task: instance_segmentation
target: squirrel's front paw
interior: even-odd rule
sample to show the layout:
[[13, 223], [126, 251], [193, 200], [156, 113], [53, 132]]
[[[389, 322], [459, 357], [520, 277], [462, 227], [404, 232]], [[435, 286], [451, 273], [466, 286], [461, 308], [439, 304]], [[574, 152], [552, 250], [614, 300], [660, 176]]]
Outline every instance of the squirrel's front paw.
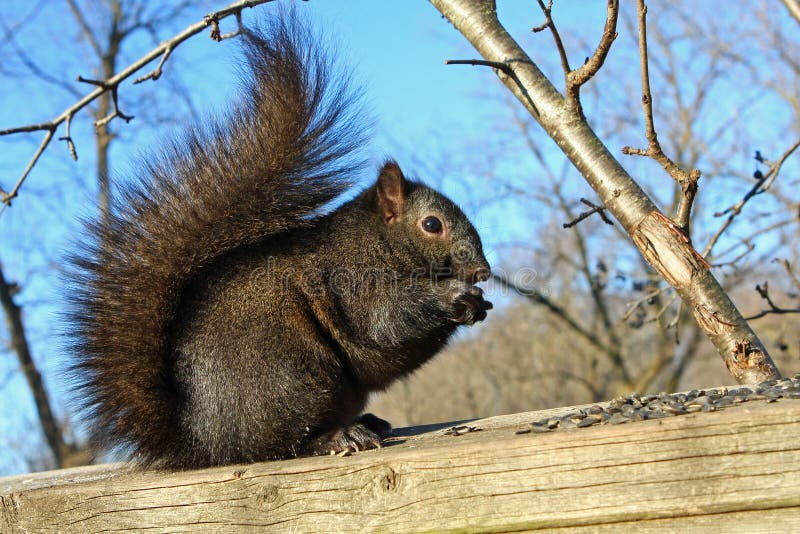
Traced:
[[483, 290], [476, 286], [468, 286], [462, 291], [456, 294], [452, 303], [452, 311], [451, 320], [459, 324], [472, 325], [476, 322], [486, 319], [487, 311], [493, 308], [492, 302], [483, 299]]

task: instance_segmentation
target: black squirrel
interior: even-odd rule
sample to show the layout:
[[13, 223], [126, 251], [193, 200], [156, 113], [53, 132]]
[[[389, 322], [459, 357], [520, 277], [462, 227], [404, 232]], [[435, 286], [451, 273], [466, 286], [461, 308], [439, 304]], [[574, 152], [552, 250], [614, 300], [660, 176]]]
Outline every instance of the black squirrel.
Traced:
[[225, 118], [204, 129], [188, 133], [143, 166], [141, 180], [125, 189], [110, 216], [88, 223], [87, 241], [72, 259], [75, 386], [95, 447], [120, 449], [143, 466], [180, 469], [374, 448], [390, 424], [372, 415], [360, 415], [370, 392], [381, 390], [426, 362], [445, 345], [457, 327], [483, 320], [491, 306], [475, 283], [488, 279], [489, 269], [477, 231], [454, 203], [432, 189], [405, 178], [396, 162], [384, 163], [375, 184], [327, 214], [324, 208], [352, 186], [348, 180], [359, 163], [354, 156], [365, 137], [348, 78], [332, 71], [329, 54], [295, 13], [285, 12], [242, 35], [245, 60], [244, 99]]

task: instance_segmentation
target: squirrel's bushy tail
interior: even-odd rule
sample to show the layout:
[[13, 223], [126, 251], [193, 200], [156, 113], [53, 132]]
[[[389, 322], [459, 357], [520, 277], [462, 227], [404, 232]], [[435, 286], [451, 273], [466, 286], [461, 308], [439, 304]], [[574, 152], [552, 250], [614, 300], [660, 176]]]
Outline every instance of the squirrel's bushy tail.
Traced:
[[201, 267], [235, 248], [299, 226], [349, 187], [348, 174], [361, 163], [353, 156], [364, 139], [361, 117], [353, 109], [354, 94], [345, 75], [333, 71], [325, 49], [293, 12], [285, 12], [242, 36], [245, 60], [243, 98], [225, 118], [197, 132], [189, 132], [160, 153], [155, 161], [144, 162], [139, 181], [123, 190], [111, 214], [88, 224], [87, 237], [90, 243], [72, 256], [69, 278], [74, 297], [70, 314], [76, 364], [73, 369], [79, 402], [90, 425], [93, 444], [102, 448], [123, 447], [142, 463], [151, 463], [174, 445], [170, 439], [178, 429], [179, 397], [169, 376], [167, 339], [183, 287]]

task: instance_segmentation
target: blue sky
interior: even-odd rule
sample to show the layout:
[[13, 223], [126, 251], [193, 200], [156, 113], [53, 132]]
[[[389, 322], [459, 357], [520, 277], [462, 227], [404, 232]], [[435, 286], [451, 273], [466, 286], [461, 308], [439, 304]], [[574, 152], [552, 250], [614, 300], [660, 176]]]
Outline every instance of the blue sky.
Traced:
[[[444, 65], [446, 59], [477, 58], [471, 47], [428, 2], [333, 1], [298, 2], [298, 7], [339, 44], [343, 64], [351, 66], [365, 89], [368, 110], [376, 120], [375, 137], [368, 149], [376, 162], [389, 155], [396, 157], [406, 171], [440, 187], [464, 207], [482, 233], [493, 264], [511, 261], [503, 256], [502, 243], [535, 239], [540, 221], [501, 201], [487, 208], [481, 201], [491, 196], [493, 184], [464, 180], [470, 165], [486, 167], [520, 180], [521, 186], [535, 188], [537, 170], [515, 142], [497, 131], [508, 124], [507, 92], [488, 68]], [[59, 346], [58, 300], [66, 298], [57, 279], [59, 260], [78, 227], [76, 216], [93, 212], [92, 199], [95, 193], [90, 117], [83, 111], [72, 125], [80, 159], [72, 163], [62, 142], [54, 141], [22, 189], [13, 207], [0, 216], [0, 257], [8, 278], [19, 281], [24, 289], [16, 299], [30, 311], [25, 318], [35, 356], [42, 366], [56, 406], [61, 407], [67, 395], [56, 371], [66, 364]], [[172, 56], [155, 91], [177, 80], [189, 89], [200, 115], [223, 109], [235, 94], [235, 40], [214, 43], [204, 33], [183, 44]], [[20, 45], [58, 79], [69, 81], [83, 94], [91, 88], [71, 81], [79, 74], [93, 75], [85, 66], [89, 55], [73, 46], [77, 31], [63, 23], [64, 7], [54, 2], [33, 3], [16, 0], [4, 2], [7, 25], [31, 14], [33, 30], [17, 34]], [[136, 106], [141, 93], [153, 89], [126, 85], [119, 90], [122, 109], [140, 118], [127, 125], [115, 120], [113, 129], [121, 135], [112, 152], [113, 175], [124, 181], [128, 166], [140, 152], [189, 122], [187, 110], [158, 91], [147, 103]], [[66, 92], [32, 79], [21, 79], [0, 68], [0, 129], [45, 120], [55, 116], [75, 100]], [[32, 402], [11, 354], [0, 353], [0, 403], [0, 449], [38, 446], [39, 434], [19, 432], [24, 428], [36, 428]], [[548, 75], [559, 76], [557, 58], [548, 33], [532, 35], [529, 28], [543, 21], [534, 1], [499, 1], [501, 19]], [[554, 15], [569, 43], [579, 38], [594, 46], [599, 39], [605, 16], [605, 2], [581, 0], [558, 0]], [[738, 166], [754, 169], [750, 154], [756, 148], [784, 148], [780, 136], [788, 116], [780, 114], [774, 102], [760, 100], [750, 108], [741, 129], [757, 129], [761, 146], [744, 147]], [[0, 139], [0, 184], [8, 190], [33, 153], [42, 133]], [[605, 78], [610, 90], [586, 104], [590, 110], [620, 99], [637, 100], [638, 87]], [[635, 78], [639, 69], [620, 20], [620, 37], [609, 59], [629, 66]], [[737, 112], [738, 101], [727, 97], [733, 89], [722, 87], [711, 113], [726, 117]], [[153, 45], [142, 37], [127, 44], [120, 67], [139, 57]], [[24, 470], [21, 454], [0, 455], [0, 475]], [[174, 22], [166, 37], [201, 18], [210, 8], [201, 8]], [[563, 157], [544, 136], [539, 137], [547, 159], [557, 169], [563, 164]], [[485, 146], [507, 145], [506, 156], [481, 158]], [[723, 189], [705, 190], [700, 194], [720, 197], [719, 204], [740, 193]], [[625, 167], [660, 173], [654, 164], [623, 159]], [[570, 46], [572, 65], [578, 65], [591, 49]], [[245, 22], [275, 8], [270, 4], [245, 12]], [[573, 196], [593, 196], [583, 182], [575, 181]], [[709, 16], [717, 2], [698, 2], [699, 10]], [[160, 119], [157, 128], [141, 119], [148, 117]], [[642, 137], [632, 137], [626, 143], [641, 146]], [[621, 141], [611, 148], [618, 155]], [[617, 252], [636, 257], [633, 250]], [[698, 75], [687, 76], [687, 85]]]

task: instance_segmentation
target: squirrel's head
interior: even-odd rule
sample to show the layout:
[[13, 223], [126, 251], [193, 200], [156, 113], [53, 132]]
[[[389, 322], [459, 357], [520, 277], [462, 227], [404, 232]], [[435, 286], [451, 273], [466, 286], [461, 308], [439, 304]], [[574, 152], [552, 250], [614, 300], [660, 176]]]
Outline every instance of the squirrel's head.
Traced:
[[490, 274], [490, 267], [484, 256], [480, 237], [468, 218], [452, 201], [429, 187], [406, 179], [397, 163], [390, 161], [382, 167], [375, 186], [375, 208], [393, 241], [406, 249], [404, 254], [420, 274], [438, 279], [455, 278], [472, 284], [487, 280]]

